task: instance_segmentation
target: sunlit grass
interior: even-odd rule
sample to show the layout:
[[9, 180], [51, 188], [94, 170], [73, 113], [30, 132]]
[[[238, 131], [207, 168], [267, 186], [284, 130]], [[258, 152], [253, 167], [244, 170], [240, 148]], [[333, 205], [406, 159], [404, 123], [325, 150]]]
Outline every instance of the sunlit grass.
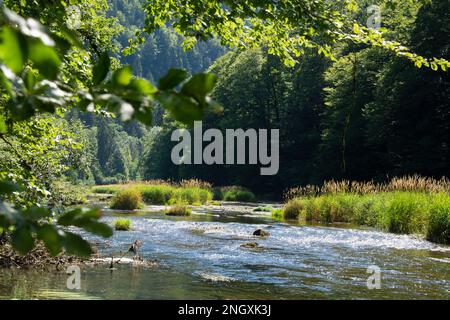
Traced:
[[142, 207], [142, 198], [141, 193], [136, 189], [132, 188], [118, 191], [114, 196], [112, 200], [111, 209], [127, 210], [133, 210], [138, 209]]
[[431, 241], [442, 243], [450, 243], [450, 195], [446, 193], [435, 193], [396, 191], [394, 192], [383, 192], [366, 194], [340, 193], [301, 197], [289, 200], [285, 205], [282, 213], [273, 214], [273, 218], [279, 218], [280, 214], [285, 219], [304, 219], [308, 221], [325, 223], [346, 222], [375, 227], [398, 234], [417, 234], [425, 236]]
[[165, 184], [161, 183], [153, 185], [146, 183], [134, 183], [119, 185], [111, 185], [97, 186], [92, 188], [93, 193], [101, 193], [116, 194], [122, 191], [131, 189], [140, 192], [142, 199], [145, 203], [158, 205], [171, 204], [179, 202], [185, 202], [189, 204], [205, 204], [213, 199], [213, 193], [207, 189], [204, 189], [197, 186], [190, 180], [190, 182], [183, 182], [184, 186], [172, 184]]
[[121, 218], [114, 220], [114, 229], [118, 231], [127, 231], [131, 230], [132, 226], [131, 220], [129, 219]]
[[191, 215], [192, 211], [187, 205], [182, 203], [172, 205], [169, 209], [168, 208], [165, 212], [166, 215], [173, 216], [187, 216]]

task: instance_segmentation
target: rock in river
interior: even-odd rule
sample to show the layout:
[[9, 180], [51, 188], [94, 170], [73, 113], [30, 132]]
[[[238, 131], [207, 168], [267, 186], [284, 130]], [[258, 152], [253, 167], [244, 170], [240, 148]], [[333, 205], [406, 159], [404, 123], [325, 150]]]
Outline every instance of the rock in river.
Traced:
[[254, 231], [253, 234], [255, 236], [267, 237], [271, 235], [270, 234], [269, 232], [262, 229], [258, 229]]
[[255, 242], [251, 242], [247, 243], [241, 244], [241, 247], [246, 248], [258, 248], [259, 246], [259, 244]]

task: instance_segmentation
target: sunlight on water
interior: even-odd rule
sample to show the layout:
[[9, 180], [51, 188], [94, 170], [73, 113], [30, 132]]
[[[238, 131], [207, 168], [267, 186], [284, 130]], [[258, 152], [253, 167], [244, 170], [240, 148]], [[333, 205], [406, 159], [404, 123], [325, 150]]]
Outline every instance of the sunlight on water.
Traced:
[[[15, 273], [14, 278], [5, 271], [0, 272], [0, 283], [6, 283], [8, 278], [16, 280], [0, 290], [0, 296], [15, 295], [20, 298], [121, 298], [170, 298], [175, 299], [198, 298], [285, 298], [365, 298], [449, 298], [450, 281], [449, 277], [450, 247], [433, 244], [412, 236], [396, 235], [373, 230], [351, 228], [288, 224], [273, 221], [264, 215], [234, 214], [212, 214], [202, 214], [189, 217], [169, 218], [157, 213], [152, 213], [129, 216], [133, 224], [133, 231], [115, 233], [112, 239], [105, 240], [87, 235], [92, 241], [97, 243], [101, 253], [108, 256], [125, 252], [134, 240], [139, 239], [143, 242], [140, 254], [147, 259], [157, 259], [160, 265], [154, 270], [123, 266], [112, 272], [104, 268], [83, 268], [84, 285], [78, 294], [70, 295], [64, 287], [66, 275]], [[378, 265], [382, 273], [382, 290], [368, 290], [366, 286], [367, 276], [367, 266]], [[271, 236], [263, 238], [251, 235], [259, 227], [270, 232]], [[116, 219], [116, 214], [105, 215], [104, 220], [109, 223]], [[29, 285], [31, 278], [35, 285]]]

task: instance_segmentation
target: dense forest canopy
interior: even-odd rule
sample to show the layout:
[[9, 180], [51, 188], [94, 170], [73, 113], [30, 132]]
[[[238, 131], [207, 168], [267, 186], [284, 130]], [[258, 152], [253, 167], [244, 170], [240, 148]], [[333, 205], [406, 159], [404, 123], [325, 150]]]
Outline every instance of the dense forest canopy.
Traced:
[[[449, 117], [449, 80], [447, 72], [418, 69], [405, 59], [380, 48], [351, 43], [337, 43], [332, 48], [333, 60], [327, 59], [313, 48], [307, 49], [294, 67], [286, 67], [281, 59], [270, 54], [266, 47], [228, 53], [216, 61], [210, 69], [219, 79], [212, 96], [224, 106], [223, 114], [208, 116], [204, 121], [205, 128], [280, 128], [280, 173], [273, 177], [261, 177], [256, 166], [175, 166], [170, 163], [170, 135], [173, 124], [169, 122], [159, 133], [150, 150], [143, 177], [180, 179], [194, 177], [210, 180], [219, 185], [235, 184], [243, 185], [260, 192], [279, 192], [293, 185], [319, 184], [325, 180], [338, 179], [385, 181], [391, 177], [414, 173], [436, 177], [449, 176], [449, 145], [450, 138]], [[449, 1], [434, 1], [430, 4], [421, 7], [417, 3], [405, 2], [392, 9], [385, 7], [382, 12], [382, 25], [389, 30], [387, 36], [394, 35], [419, 54], [449, 58], [449, 15], [442, 12], [450, 12]], [[367, 16], [364, 11], [357, 19], [363, 24]], [[361, 8], [366, 8], [370, 3], [360, 1]]]
[[[76, 234], [61, 231], [52, 221], [56, 215], [59, 226], [75, 225], [102, 236], [111, 236], [110, 227], [98, 222], [99, 211], [76, 209], [57, 216], [71, 200], [66, 188], [74, 184], [113, 183], [137, 179], [167, 179], [202, 178], [218, 185], [240, 184], [263, 193], [279, 195], [286, 187], [320, 182], [328, 179], [383, 180], [389, 176], [417, 173], [436, 177], [449, 175], [450, 112], [449, 107], [449, 4], [448, 0], [418, 1], [375, 1], [381, 11], [381, 28], [367, 27], [369, 0], [245, 1], [103, 0], [39, 1], [7, 0], [2, 4], [0, 40], [0, 169], [1, 189], [0, 233], [12, 231], [13, 244], [23, 253], [31, 250], [36, 235], [54, 255], [62, 250], [79, 254], [90, 254], [89, 245]], [[280, 128], [280, 174], [270, 177], [259, 176], [259, 166], [176, 166], [170, 160], [172, 129], [191, 126], [194, 121], [203, 119], [205, 128]], [[70, 6], [79, 8], [79, 21], [71, 21]]]

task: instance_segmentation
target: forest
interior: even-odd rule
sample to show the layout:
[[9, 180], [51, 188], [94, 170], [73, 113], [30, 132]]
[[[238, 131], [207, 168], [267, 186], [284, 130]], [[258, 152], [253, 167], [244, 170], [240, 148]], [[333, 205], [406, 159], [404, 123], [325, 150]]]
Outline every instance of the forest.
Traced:
[[[175, 143], [170, 141], [170, 133], [181, 125], [156, 108], [154, 112], [155, 125], [149, 128], [134, 122], [122, 124], [118, 121], [81, 114], [76, 110], [65, 117], [81, 122], [89, 131], [85, 135], [98, 138], [89, 140], [90, 154], [84, 155], [92, 161], [85, 164], [87, 170], [74, 172], [70, 175], [77, 182], [103, 184], [133, 180], [167, 179], [178, 180], [196, 178], [209, 181], [216, 185], [241, 185], [276, 198], [289, 187], [322, 183], [327, 180], [386, 181], [392, 177], [413, 174], [438, 178], [449, 175], [449, 146], [450, 136], [448, 98], [448, 71], [418, 68], [411, 62], [385, 50], [352, 43], [338, 43], [331, 48], [335, 59], [331, 60], [309, 48], [294, 66], [286, 66], [279, 57], [269, 54], [267, 48], [257, 48], [236, 52], [223, 47], [216, 41], [201, 43], [185, 53], [181, 47], [182, 39], [168, 27], [151, 35], [135, 54], [119, 58], [122, 63], [132, 65], [137, 74], [153, 82], [161, 77], [164, 71], [172, 67], [183, 68], [192, 73], [206, 70], [217, 75], [219, 80], [212, 95], [224, 108], [221, 113], [207, 115], [203, 120], [204, 128], [280, 128], [280, 173], [272, 177], [260, 176], [257, 167], [217, 165], [177, 166], [170, 161], [170, 152]], [[383, 10], [383, 24], [389, 31], [386, 36], [393, 35], [413, 51], [423, 55], [448, 58], [448, 16], [441, 14], [448, 11], [446, 1], [435, 1], [432, 6], [419, 9], [418, 3], [406, 2], [394, 8]], [[138, 1], [115, 1], [110, 4], [110, 15], [118, 18], [125, 30], [115, 39], [118, 46], [124, 47], [136, 26], [142, 25], [144, 19]], [[355, 17], [362, 25], [368, 18], [368, 13], [364, 12]], [[369, 4], [362, 1], [360, 6], [365, 9]]]
[[[118, 242], [123, 246], [122, 232], [133, 232], [133, 225], [141, 226], [143, 213], [158, 211], [161, 221], [196, 223], [196, 215], [212, 214], [200, 223], [220, 223], [219, 230], [226, 219], [247, 225], [246, 234], [257, 237], [235, 245], [258, 252], [262, 239], [287, 236], [264, 230], [264, 224], [301, 228], [311, 224], [312, 232], [321, 232], [320, 225], [328, 225], [333, 233], [336, 222], [410, 237], [434, 259], [449, 260], [450, 224], [450, 10], [449, 0], [343, 0], [331, 2], [324, 0], [247, 0], [238, 2], [225, 0], [89, 0], [51, 1], [3, 0], [0, 4], [0, 266], [45, 264], [44, 259], [89, 259], [100, 251], [100, 259], [112, 253], [107, 248]], [[231, 129], [279, 130], [279, 153], [274, 174], [262, 175], [262, 165], [229, 163], [213, 164], [174, 163], [171, 154], [178, 142], [171, 137], [176, 130], [183, 129], [195, 136], [193, 124], [200, 120], [203, 130], [217, 129], [224, 133]], [[440, 266], [425, 266], [419, 270], [433, 269], [437, 280], [445, 277]], [[396, 238], [387, 238], [384, 243], [402, 243], [389, 249], [411, 250]], [[443, 245], [442, 256], [434, 257], [428, 244]], [[269, 296], [246, 295], [238, 289], [240, 298], [272, 298], [272, 287], [268, 287]], [[374, 259], [383, 264], [388, 255], [382, 247]], [[303, 298], [306, 292], [283, 292], [286, 298]], [[166, 248], [145, 248], [144, 256], [150, 259], [151, 251], [165, 252]], [[139, 257], [140, 242], [135, 241], [130, 249]], [[112, 242], [104, 248], [96, 248], [100, 238]], [[167, 237], [162, 226], [152, 231], [159, 237]], [[443, 288], [438, 284], [427, 291], [431, 296]], [[273, 285], [276, 276], [270, 275], [262, 285]], [[256, 149], [247, 149], [245, 159], [253, 158]], [[333, 245], [345, 241], [333, 234]], [[149, 237], [150, 231], [145, 229], [139, 237]], [[239, 271], [219, 270], [237, 276]], [[242, 266], [249, 265], [243, 252]], [[166, 297], [178, 296], [179, 292], [169, 292]], [[328, 298], [313, 290], [316, 298]]]

